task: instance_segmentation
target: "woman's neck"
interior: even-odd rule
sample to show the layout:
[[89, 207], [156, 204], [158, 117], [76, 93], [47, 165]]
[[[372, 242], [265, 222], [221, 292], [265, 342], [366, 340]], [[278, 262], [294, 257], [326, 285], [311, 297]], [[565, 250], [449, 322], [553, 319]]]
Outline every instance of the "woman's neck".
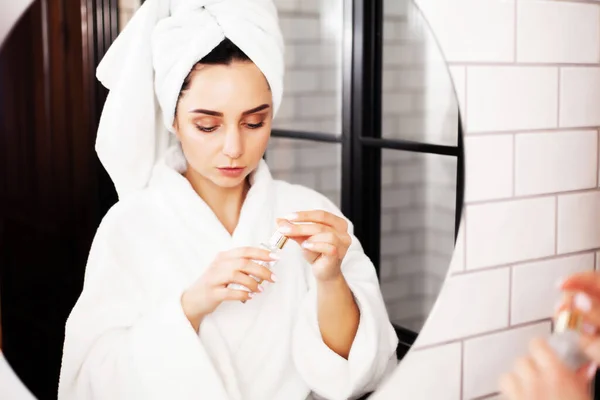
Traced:
[[242, 206], [250, 187], [248, 178], [241, 184], [235, 187], [229, 188], [220, 187], [189, 168], [184, 175], [188, 180], [196, 192], [211, 209], [228, 232], [232, 234], [237, 226]]

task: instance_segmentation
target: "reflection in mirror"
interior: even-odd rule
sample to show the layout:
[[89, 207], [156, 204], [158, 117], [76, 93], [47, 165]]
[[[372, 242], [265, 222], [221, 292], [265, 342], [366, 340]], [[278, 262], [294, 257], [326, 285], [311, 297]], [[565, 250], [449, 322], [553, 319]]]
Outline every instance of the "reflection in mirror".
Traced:
[[419, 332], [428, 316], [444, 282], [454, 247], [456, 204], [457, 163], [454, 157], [431, 154], [412, 153], [396, 150], [383, 150], [381, 233], [381, 263], [380, 274], [383, 293], [391, 320], [395, 325]]
[[420, 10], [411, 0], [384, 0], [383, 98], [383, 110], [382, 133], [384, 138], [399, 139], [450, 146], [458, 146], [459, 108], [452, 81], [447, 66], [435, 37]]
[[344, 0], [324, 0], [302, 1], [274, 0], [278, 10], [286, 47], [286, 65], [285, 94], [281, 109], [274, 124], [274, 128], [296, 131], [319, 132], [339, 135], [342, 131], [341, 122], [342, 106], [342, 61], [343, 17]]
[[270, 141], [266, 159], [272, 174], [278, 179], [306, 186], [315, 190], [324, 195], [339, 208], [341, 204], [341, 146], [337, 143], [331, 143], [273, 137]]
[[[138, 268], [140, 258], [157, 251], [138, 272], [139, 281], [126, 279], [118, 269], [88, 271], [87, 294], [81, 297], [70, 321], [63, 355], [64, 324], [81, 292], [84, 271], [92, 237], [115, 196], [97, 161], [93, 145], [105, 92], [93, 78], [94, 69], [119, 29], [123, 30], [142, 3], [138, 0], [106, 0], [86, 14], [62, 1], [50, 7], [51, 16], [63, 9], [68, 22], [63, 26], [47, 16], [39, 3], [17, 32], [39, 56], [45, 33], [37, 24], [44, 18], [54, 36], [64, 28], [72, 39], [87, 25], [86, 38], [66, 49], [61, 37], [51, 36], [49, 59], [22, 58], [19, 65], [0, 57], [0, 78], [4, 83], [18, 70], [46, 83], [19, 92], [11, 85], [0, 103], [0, 116], [15, 115], [3, 140], [18, 147], [20, 157], [7, 156], [10, 171], [29, 171], [1, 183], [11, 192], [2, 199], [15, 214], [0, 220], [0, 233], [12, 249], [2, 255], [2, 301], [7, 357], [25, 383], [40, 399], [56, 397], [59, 372], [63, 374], [60, 400], [86, 398], [92, 388], [96, 397], [115, 399], [128, 386], [156, 388], [152, 395], [168, 398], [167, 390], [213, 390], [224, 398], [240, 389], [247, 398], [279, 398], [303, 400], [310, 391], [342, 398], [348, 382], [322, 379], [347, 352], [351, 341], [333, 343], [324, 331], [333, 319], [352, 327], [359, 321], [350, 291], [334, 289], [326, 292], [348, 296], [326, 320], [315, 317], [312, 296], [304, 300], [314, 270], [305, 266], [298, 244], [291, 243], [282, 254], [298, 263], [278, 273], [281, 301], [267, 302], [270, 286], [265, 282], [265, 293], [244, 303], [228, 302], [220, 315], [191, 313], [178, 297], [159, 309], [164, 299], [158, 294], [147, 303], [139, 304], [144, 294], [164, 285], [179, 286], [178, 279], [194, 282], [198, 265], [212, 265], [207, 258], [220, 239], [238, 240], [234, 224], [224, 223], [205, 237], [196, 231], [177, 237], [178, 225], [161, 231], [150, 245], [139, 239], [153, 229], [136, 232], [133, 225], [106, 233], [106, 224], [96, 234], [105, 244], [121, 233], [119, 244], [129, 241], [127, 268]], [[396, 336], [361, 339], [373, 370], [382, 371], [371, 383], [371, 391], [396, 362], [390, 356], [411, 342], [421, 328], [442, 285], [452, 251], [456, 217], [460, 210], [462, 191], [458, 110], [450, 77], [434, 39], [416, 7], [408, 1], [384, 0], [384, 34], [381, 75], [383, 86], [375, 89], [383, 101], [370, 108], [343, 98], [342, 93], [355, 94], [348, 88], [350, 47], [347, 10], [350, 0], [276, 1], [286, 45], [286, 78], [284, 96], [265, 155], [272, 177], [315, 190], [359, 223], [358, 235], [375, 267], [385, 304], [374, 300], [371, 314], [360, 315], [386, 334], [391, 321], [402, 344], [396, 348]], [[278, 373], [289, 360], [287, 332], [258, 328], [292, 326], [292, 318], [269, 319], [270, 315], [291, 316], [290, 303], [307, 314], [295, 335], [294, 364], [284, 366], [292, 372], [284, 377], [301, 389], [276, 395], [280, 383], [268, 379], [256, 385], [254, 371]], [[366, 142], [358, 134], [368, 134], [349, 125], [351, 113], [378, 115], [381, 110], [381, 122]], [[12, 93], [26, 93], [38, 103], [34, 129], [23, 122], [30, 100], [15, 96], [15, 104], [6, 101]], [[176, 199], [175, 215], [183, 209], [185, 225], [207, 210], [184, 211], [198, 203]], [[287, 194], [283, 203], [272, 207], [276, 213], [295, 211], [301, 197]], [[208, 370], [222, 378], [226, 387], [199, 385], [197, 378]], [[273, 228], [251, 223], [240, 235], [266, 238]], [[95, 252], [87, 265], [115, 266], [114, 255]], [[307, 197], [315, 196], [310, 208], [328, 208], [332, 204], [312, 192], [293, 187]], [[356, 197], [355, 183], [366, 181], [377, 191]], [[202, 345], [188, 323], [199, 332], [216, 365], [202, 355]], [[209, 212], [191, 226], [204, 226], [214, 219]], [[189, 270], [176, 274], [173, 269], [189, 261]], [[364, 170], [341, 168], [359, 160]], [[163, 250], [167, 242], [177, 249], [167, 257]], [[149, 283], [151, 271], [161, 271], [161, 278]], [[366, 303], [379, 297], [361, 297], [359, 288], [354, 294]], [[178, 370], [189, 371], [195, 378], [188, 381]], [[135, 386], [140, 376], [153, 384]], [[259, 313], [252, 304], [262, 304], [268, 312]], [[233, 343], [238, 350], [232, 358], [227, 349]], [[314, 336], [314, 320], [319, 321], [320, 335]], [[146, 223], [161, 212], [140, 218]], [[268, 354], [268, 359], [253, 357], [256, 353]], [[48, 260], [57, 266], [42, 269]], [[324, 350], [323, 342], [339, 356]], [[355, 29], [362, 33], [373, 24]], [[267, 197], [258, 206], [270, 205]], [[36, 160], [25, 165], [30, 156]]]
[[[458, 159], [463, 153], [459, 143], [459, 108], [449, 71], [434, 36], [417, 6], [409, 0], [384, 0], [382, 71], [382, 138], [393, 140], [408, 140], [433, 146], [422, 146], [416, 151], [383, 148], [381, 154], [381, 199], [380, 212], [374, 206], [368, 218], [381, 218], [378, 270], [384, 297], [390, 317], [395, 326], [418, 333], [430, 312], [444, 281], [454, 247], [456, 216], [460, 211], [462, 184], [459, 180]], [[341, 116], [342, 59], [341, 48], [342, 28], [340, 24], [342, 0], [308, 2], [292, 6], [283, 1], [276, 1], [285, 27], [284, 33], [288, 55], [286, 67], [286, 104], [274, 124], [275, 128], [328, 134], [341, 132]], [[328, 195], [339, 207], [343, 202], [342, 175], [350, 173], [341, 170], [341, 155], [344, 144], [321, 143], [304, 140], [273, 138], [267, 153], [267, 160], [277, 178], [305, 185]], [[306, 57], [303, 51], [309, 46], [314, 54], [326, 54], [321, 58]], [[349, 176], [349, 181], [355, 181], [359, 176]], [[440, 155], [438, 146], [446, 146]]]
[[457, 150], [453, 156], [433, 154], [419, 154], [394, 150], [384, 150], [382, 160], [382, 254], [381, 273], [382, 289], [390, 316], [395, 325], [418, 332], [427, 318], [443, 284], [454, 248], [457, 215], [460, 211], [463, 185], [458, 174], [458, 158], [463, 155], [459, 143], [460, 117], [458, 103], [449, 71], [435, 38], [420, 10], [412, 1], [384, 0], [383, 104], [382, 134], [385, 139], [400, 139], [435, 145], [453, 146]]

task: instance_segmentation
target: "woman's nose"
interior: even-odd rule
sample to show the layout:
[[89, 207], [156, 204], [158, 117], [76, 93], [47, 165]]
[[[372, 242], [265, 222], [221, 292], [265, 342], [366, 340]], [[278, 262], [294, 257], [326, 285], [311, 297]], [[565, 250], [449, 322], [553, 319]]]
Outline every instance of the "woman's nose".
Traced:
[[223, 153], [230, 158], [235, 159], [239, 158], [243, 153], [243, 144], [241, 135], [238, 127], [230, 129], [226, 132], [223, 148]]

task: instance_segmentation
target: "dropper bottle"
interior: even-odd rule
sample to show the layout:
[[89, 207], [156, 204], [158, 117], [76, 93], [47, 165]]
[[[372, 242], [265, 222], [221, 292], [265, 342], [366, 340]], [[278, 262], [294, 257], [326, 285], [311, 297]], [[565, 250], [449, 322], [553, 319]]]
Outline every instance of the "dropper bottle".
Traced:
[[[278, 231], [276, 231], [271, 237], [268, 243], [262, 243], [258, 246], [272, 253], [276, 253], [283, 249], [289, 238], [285, 236]], [[277, 262], [276, 260], [270, 262], [259, 260], [252, 260], [257, 264], [261, 265], [271, 270]], [[228, 284], [228, 288], [250, 292], [251, 290], [245, 286], [240, 284], [234, 283]], [[260, 284], [262, 280], [252, 275], [249, 275], [253, 278]], [[244, 303], [246, 301], [241, 301]]]
[[564, 310], [559, 313], [555, 323], [554, 331], [548, 340], [550, 346], [561, 360], [573, 371], [577, 370], [590, 361], [580, 348], [579, 341], [582, 330], [583, 322], [583, 316], [575, 310]]

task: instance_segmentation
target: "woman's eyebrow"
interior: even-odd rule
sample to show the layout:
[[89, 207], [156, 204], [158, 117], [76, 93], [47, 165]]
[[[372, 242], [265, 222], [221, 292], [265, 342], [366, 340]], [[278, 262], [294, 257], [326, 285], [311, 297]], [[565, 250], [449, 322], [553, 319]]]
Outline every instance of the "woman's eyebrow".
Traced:
[[195, 109], [190, 111], [190, 113], [192, 113], [205, 114], [217, 117], [223, 117], [223, 113], [217, 111], [213, 111], [204, 109]]
[[[190, 111], [190, 113], [206, 114], [212, 116], [218, 117], [222, 117], [225, 115], [221, 112], [203, 109], [195, 109]], [[256, 113], [264, 110], [269, 108], [270, 107], [267, 103], [262, 105], [254, 108], [243, 112], [242, 115], [244, 116]]]
[[270, 107], [268, 104], [264, 104], [262, 105], [244, 112], [241, 114], [244, 116], [256, 113], [264, 110], [269, 108]]

